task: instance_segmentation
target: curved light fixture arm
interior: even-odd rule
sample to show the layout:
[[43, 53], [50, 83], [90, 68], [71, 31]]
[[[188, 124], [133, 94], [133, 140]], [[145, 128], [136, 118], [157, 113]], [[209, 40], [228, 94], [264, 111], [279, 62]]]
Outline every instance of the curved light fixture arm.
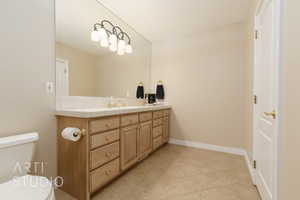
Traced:
[[[114, 26], [113, 31], [113, 33], [119, 38], [117, 39], [122, 39], [120, 38], [119, 37], [120, 33], [123, 33], [123, 30], [118, 26]], [[118, 34], [118, 32], [119, 32], [119, 33]]]
[[124, 40], [125, 36], [127, 38], [129, 47], [131, 48], [131, 39], [127, 33], [123, 31], [121, 27], [118, 26], [113, 24], [113, 23], [108, 20], [103, 20], [99, 23], [95, 23], [93, 29], [94, 27], [94, 31], [98, 31], [99, 29], [97, 28], [100, 28], [105, 30], [108, 37], [110, 37], [112, 35], [116, 35], [117, 39], [120, 40]]
[[131, 42], [131, 39], [127, 33], [126, 32], [123, 32], [119, 33], [118, 37], [122, 39], [123, 40], [124, 40], [124, 36], [128, 39], [128, 43], [130, 46]]
[[102, 20], [101, 23], [101, 27], [104, 27], [106, 22], [108, 24], [112, 27], [112, 30], [114, 26], [110, 21], [106, 20]]
[[103, 26], [99, 23], [95, 23], [94, 26], [94, 31], [97, 31], [98, 30], [97, 26], [101, 26], [101, 27]]
[[[101, 23], [95, 23], [94, 25], [94, 29], [95, 31], [98, 30], [99, 25], [102, 29], [103, 28], [110, 34], [114, 34], [117, 36], [121, 35], [119, 34], [124, 32], [123, 31], [120, 27], [115, 25], [109, 21], [107, 20], [102, 20]], [[106, 28], [105, 28], [105, 24], [109, 24], [111, 27], [111, 31]], [[121, 39], [119, 37], [117, 38]]]

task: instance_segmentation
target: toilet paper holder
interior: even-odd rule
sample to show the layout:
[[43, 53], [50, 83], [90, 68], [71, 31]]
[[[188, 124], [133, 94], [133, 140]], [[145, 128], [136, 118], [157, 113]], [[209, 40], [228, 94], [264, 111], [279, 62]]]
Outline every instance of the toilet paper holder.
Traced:
[[77, 136], [82, 137], [86, 135], [86, 130], [85, 129], [81, 129], [79, 132], [73, 133], [74, 138], [75, 137], [79, 137]]
[[74, 127], [67, 127], [63, 129], [61, 133], [62, 138], [63, 138], [70, 141], [75, 142], [76, 142], [80, 141], [82, 137], [86, 135], [86, 130], [84, 129], [82, 129]]

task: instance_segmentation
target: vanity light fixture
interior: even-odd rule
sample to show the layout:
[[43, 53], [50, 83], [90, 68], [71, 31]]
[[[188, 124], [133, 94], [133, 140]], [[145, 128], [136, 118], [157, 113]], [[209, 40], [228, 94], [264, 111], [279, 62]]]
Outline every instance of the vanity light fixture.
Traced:
[[123, 31], [120, 27], [115, 25], [109, 21], [107, 20], [103, 20], [99, 23], [95, 23], [91, 35], [91, 40], [95, 42], [100, 42], [101, 47], [109, 47], [109, 49], [113, 52], [117, 52], [118, 55], [124, 55], [125, 53], [130, 54], [132, 53], [131, 39], [127, 33]]

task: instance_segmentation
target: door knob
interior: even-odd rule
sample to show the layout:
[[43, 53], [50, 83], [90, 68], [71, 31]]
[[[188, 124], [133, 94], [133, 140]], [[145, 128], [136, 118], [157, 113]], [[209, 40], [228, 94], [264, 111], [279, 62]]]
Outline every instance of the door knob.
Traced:
[[265, 112], [263, 113], [267, 116], [272, 116], [273, 119], [276, 119], [276, 111], [274, 110], [271, 112]]

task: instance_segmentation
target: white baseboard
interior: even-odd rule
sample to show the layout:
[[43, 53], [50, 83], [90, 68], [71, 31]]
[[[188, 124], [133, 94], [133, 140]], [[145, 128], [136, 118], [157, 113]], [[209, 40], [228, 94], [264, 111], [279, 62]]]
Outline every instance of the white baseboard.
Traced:
[[185, 140], [180, 140], [172, 138], [170, 138], [169, 143], [172, 144], [180, 145], [184, 146], [197, 148], [202, 149], [210, 150], [214, 151], [227, 153], [231, 154], [244, 156], [246, 163], [247, 166], [250, 173], [253, 184], [255, 184], [254, 173], [251, 162], [247, 153], [244, 149], [240, 148], [225, 147], [223, 146], [214, 145], [202, 143], [189, 141]]
[[248, 167], [248, 169], [250, 173], [253, 185], [254, 183], [255, 185], [255, 176], [254, 175], [255, 173], [251, 162], [249, 156], [245, 150], [245, 155], [244, 155], [246, 162], [246, 163]]
[[216, 145], [207, 144], [203, 143], [195, 142], [184, 140], [180, 140], [172, 138], [170, 138], [169, 142], [170, 144], [174, 144], [191, 147], [197, 148], [204, 149], [221, 152], [233, 154], [238, 155], [245, 155], [245, 150], [240, 148], [225, 147]]

